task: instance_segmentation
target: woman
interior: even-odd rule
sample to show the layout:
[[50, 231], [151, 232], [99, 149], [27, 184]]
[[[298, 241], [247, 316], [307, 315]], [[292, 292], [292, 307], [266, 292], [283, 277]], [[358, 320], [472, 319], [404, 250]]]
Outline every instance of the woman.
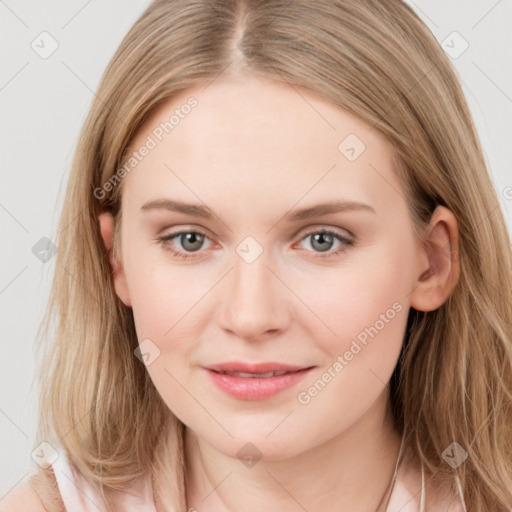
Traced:
[[58, 330], [41, 367], [41, 410], [38, 442], [55, 457], [31, 481], [47, 510], [96, 508], [114, 510], [352, 510], [440, 510], [505, 511], [512, 507], [511, 402], [512, 257], [506, 227], [465, 99], [451, 65], [431, 33], [406, 4], [396, 1], [166, 1], [154, 1], [130, 30], [106, 70], [79, 141], [62, 216], [54, 288], [47, 319], [58, 316]]

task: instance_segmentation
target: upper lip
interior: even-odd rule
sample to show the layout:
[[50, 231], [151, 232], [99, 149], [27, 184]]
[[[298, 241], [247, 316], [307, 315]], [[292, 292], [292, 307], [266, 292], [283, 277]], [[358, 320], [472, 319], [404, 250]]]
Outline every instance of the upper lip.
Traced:
[[233, 361], [235, 362], [228, 362], [206, 366], [207, 369], [219, 372], [237, 372], [252, 373], [254, 374], [283, 371], [288, 372], [302, 370], [307, 368], [311, 368], [311, 366], [305, 366], [293, 365], [277, 362], [247, 363]]

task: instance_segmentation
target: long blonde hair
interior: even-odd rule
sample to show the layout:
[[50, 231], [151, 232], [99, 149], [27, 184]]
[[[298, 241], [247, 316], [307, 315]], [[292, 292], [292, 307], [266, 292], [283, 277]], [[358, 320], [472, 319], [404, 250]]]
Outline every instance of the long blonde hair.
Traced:
[[[127, 491], [139, 477], [150, 474], [163, 511], [185, 511], [183, 425], [166, 406], [134, 351], [138, 345], [132, 313], [116, 296], [112, 284], [111, 269], [97, 221], [100, 212], [109, 210], [115, 217], [115, 250], [118, 255], [121, 185], [98, 198], [94, 193], [122, 167], [130, 142], [148, 116], [165, 101], [193, 85], [210, 82], [220, 75], [243, 74], [275, 80], [315, 93], [367, 122], [387, 138], [396, 151], [397, 171], [407, 191], [411, 215], [418, 233], [426, 226], [436, 205], [446, 205], [458, 220], [460, 280], [440, 309], [426, 313], [410, 309], [402, 353], [390, 383], [390, 397], [396, 425], [407, 445], [435, 481], [453, 482], [458, 474], [465, 500], [474, 512], [504, 512], [512, 507], [512, 258], [507, 229], [466, 101], [452, 66], [433, 35], [409, 6], [399, 0], [158, 0], [152, 3], [130, 29], [105, 71], [78, 141], [58, 231], [56, 267], [48, 310], [40, 329], [41, 348], [47, 349], [40, 359], [38, 378], [41, 393], [37, 444], [43, 441], [63, 447], [80, 472], [106, 496], [114, 489]], [[453, 470], [440, 456], [455, 441], [469, 454], [465, 462]], [[163, 479], [174, 474], [174, 486]], [[41, 468], [40, 480], [49, 475]], [[56, 332], [49, 334], [54, 319]]]

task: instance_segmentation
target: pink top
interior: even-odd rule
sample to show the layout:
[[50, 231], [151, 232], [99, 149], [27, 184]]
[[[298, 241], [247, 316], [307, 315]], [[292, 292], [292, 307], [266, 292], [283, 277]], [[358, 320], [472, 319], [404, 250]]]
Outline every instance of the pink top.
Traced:
[[[52, 465], [61, 495], [67, 512], [108, 512], [102, 497], [88, 482], [69, 461], [64, 450], [60, 448], [58, 452], [59, 456]], [[385, 512], [427, 512], [420, 508], [421, 501], [422, 473], [415, 468], [406, 466], [402, 457], [398, 466], [396, 478], [387, 507]], [[134, 512], [156, 512], [150, 480], [144, 482], [131, 494], [119, 492], [119, 510]], [[438, 501], [429, 505], [428, 512], [467, 512], [459, 481], [457, 477], [458, 490], [457, 494], [450, 496], [446, 491], [443, 498], [438, 498]]]

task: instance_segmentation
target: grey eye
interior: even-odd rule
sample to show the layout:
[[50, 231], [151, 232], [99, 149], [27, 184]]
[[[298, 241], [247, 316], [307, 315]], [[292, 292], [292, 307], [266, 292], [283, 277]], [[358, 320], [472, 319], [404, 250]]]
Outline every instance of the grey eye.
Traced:
[[334, 241], [334, 236], [327, 233], [315, 233], [317, 234], [307, 235], [312, 239], [311, 246], [321, 252], [327, 251], [331, 249]]
[[177, 235], [176, 237], [179, 237], [182, 247], [187, 251], [193, 252], [199, 250], [202, 246], [205, 238], [202, 234], [195, 232], [189, 232], [187, 233], [182, 233]]

